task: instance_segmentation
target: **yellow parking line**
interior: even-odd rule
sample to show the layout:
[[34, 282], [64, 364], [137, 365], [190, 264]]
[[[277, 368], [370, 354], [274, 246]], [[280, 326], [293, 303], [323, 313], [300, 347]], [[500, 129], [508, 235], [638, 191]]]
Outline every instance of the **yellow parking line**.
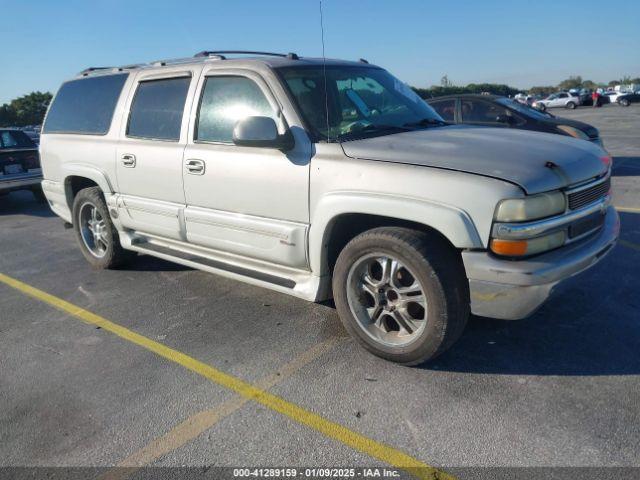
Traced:
[[626, 240], [621, 240], [623, 239], [619, 240], [619, 244], [637, 251], [640, 251], [640, 245]]
[[[141, 467], [146, 465], [187, 443], [217, 423], [240, 409], [250, 401], [247, 397], [234, 396], [231, 400], [226, 401], [212, 409], [199, 412], [191, 416], [160, 437], [118, 463], [117, 467], [102, 475], [98, 480], [123, 480], [130, 477]], [[339, 337], [333, 337], [316, 345], [299, 355], [272, 374], [258, 381], [255, 386], [262, 389], [267, 390], [272, 388], [294, 374], [299, 370], [335, 347], [339, 340]]]
[[620, 212], [627, 213], [640, 213], [640, 208], [628, 207], [615, 206], [615, 209]]
[[64, 300], [22, 282], [0, 273], [1, 282], [21, 292], [59, 309], [89, 324], [97, 326], [202, 376], [219, 385], [234, 391], [243, 397], [256, 402], [291, 419], [372, 457], [380, 460], [396, 468], [404, 470], [420, 479], [453, 479], [453, 477], [399, 450], [376, 441], [320, 416], [242, 380], [201, 362], [183, 353], [168, 347]]

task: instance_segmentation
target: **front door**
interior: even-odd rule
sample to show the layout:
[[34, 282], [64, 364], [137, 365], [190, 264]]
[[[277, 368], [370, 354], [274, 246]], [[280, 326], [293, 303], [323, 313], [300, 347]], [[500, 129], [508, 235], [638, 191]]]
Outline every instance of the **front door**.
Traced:
[[[309, 215], [309, 168], [311, 153], [311, 143], [301, 128], [294, 128], [295, 147], [286, 153], [276, 149], [238, 146], [232, 142], [232, 132], [237, 121], [248, 116], [270, 116], [276, 120], [282, 133], [287, 124], [283, 117], [282, 110], [264, 79], [254, 72], [225, 72], [213, 70], [202, 78], [197, 96], [200, 100], [184, 155], [185, 222], [187, 239], [194, 244], [282, 265], [299, 268], [307, 268], [306, 244]], [[297, 119], [287, 119], [289, 126]]]
[[128, 118], [124, 123], [117, 152], [118, 210], [122, 226], [144, 233], [184, 240], [184, 231], [181, 227], [180, 216], [185, 203], [182, 170], [182, 159], [185, 146], [188, 115], [184, 115], [186, 101], [193, 76], [191, 72], [166, 73], [162, 78], [142, 76], [136, 79], [135, 92], [129, 102]]

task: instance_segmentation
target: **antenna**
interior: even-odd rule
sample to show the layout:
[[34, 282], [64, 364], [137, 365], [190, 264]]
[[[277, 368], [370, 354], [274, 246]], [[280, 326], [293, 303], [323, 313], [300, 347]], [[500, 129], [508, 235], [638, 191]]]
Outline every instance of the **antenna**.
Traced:
[[324, 85], [325, 105], [325, 112], [327, 132], [327, 142], [330, 142], [329, 128], [330, 128], [329, 118], [328, 101], [328, 90], [327, 85], [326, 64], [325, 47], [324, 36], [323, 13], [322, 4], [322, 0], [319, 0], [320, 17], [321, 37], [322, 46], [323, 68]]

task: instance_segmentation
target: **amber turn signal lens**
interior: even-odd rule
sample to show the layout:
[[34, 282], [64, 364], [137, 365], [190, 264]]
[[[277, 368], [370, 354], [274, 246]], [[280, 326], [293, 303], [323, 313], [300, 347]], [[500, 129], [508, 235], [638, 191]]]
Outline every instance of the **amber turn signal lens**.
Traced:
[[526, 240], [509, 240], [491, 239], [491, 250], [495, 253], [499, 255], [510, 256], [522, 256], [527, 253], [528, 243]]

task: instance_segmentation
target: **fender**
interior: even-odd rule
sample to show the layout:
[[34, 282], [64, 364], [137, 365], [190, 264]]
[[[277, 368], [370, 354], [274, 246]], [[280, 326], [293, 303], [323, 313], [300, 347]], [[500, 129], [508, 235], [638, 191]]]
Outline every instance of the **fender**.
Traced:
[[64, 186], [67, 198], [67, 202], [70, 208], [73, 202], [70, 191], [68, 187], [69, 177], [74, 176], [84, 177], [89, 179], [96, 183], [102, 190], [105, 194], [112, 193], [115, 191], [105, 172], [94, 165], [79, 163], [64, 163], [62, 166], [62, 176], [64, 179]]
[[316, 206], [309, 233], [309, 257], [311, 270], [317, 275], [328, 274], [326, 261], [328, 241], [332, 224], [339, 215], [346, 214], [366, 214], [389, 217], [423, 224], [440, 232], [457, 248], [484, 248], [481, 239], [473, 222], [468, 213], [461, 209], [437, 202], [411, 197], [388, 194], [353, 191], [340, 191], [330, 193], [321, 198]]

